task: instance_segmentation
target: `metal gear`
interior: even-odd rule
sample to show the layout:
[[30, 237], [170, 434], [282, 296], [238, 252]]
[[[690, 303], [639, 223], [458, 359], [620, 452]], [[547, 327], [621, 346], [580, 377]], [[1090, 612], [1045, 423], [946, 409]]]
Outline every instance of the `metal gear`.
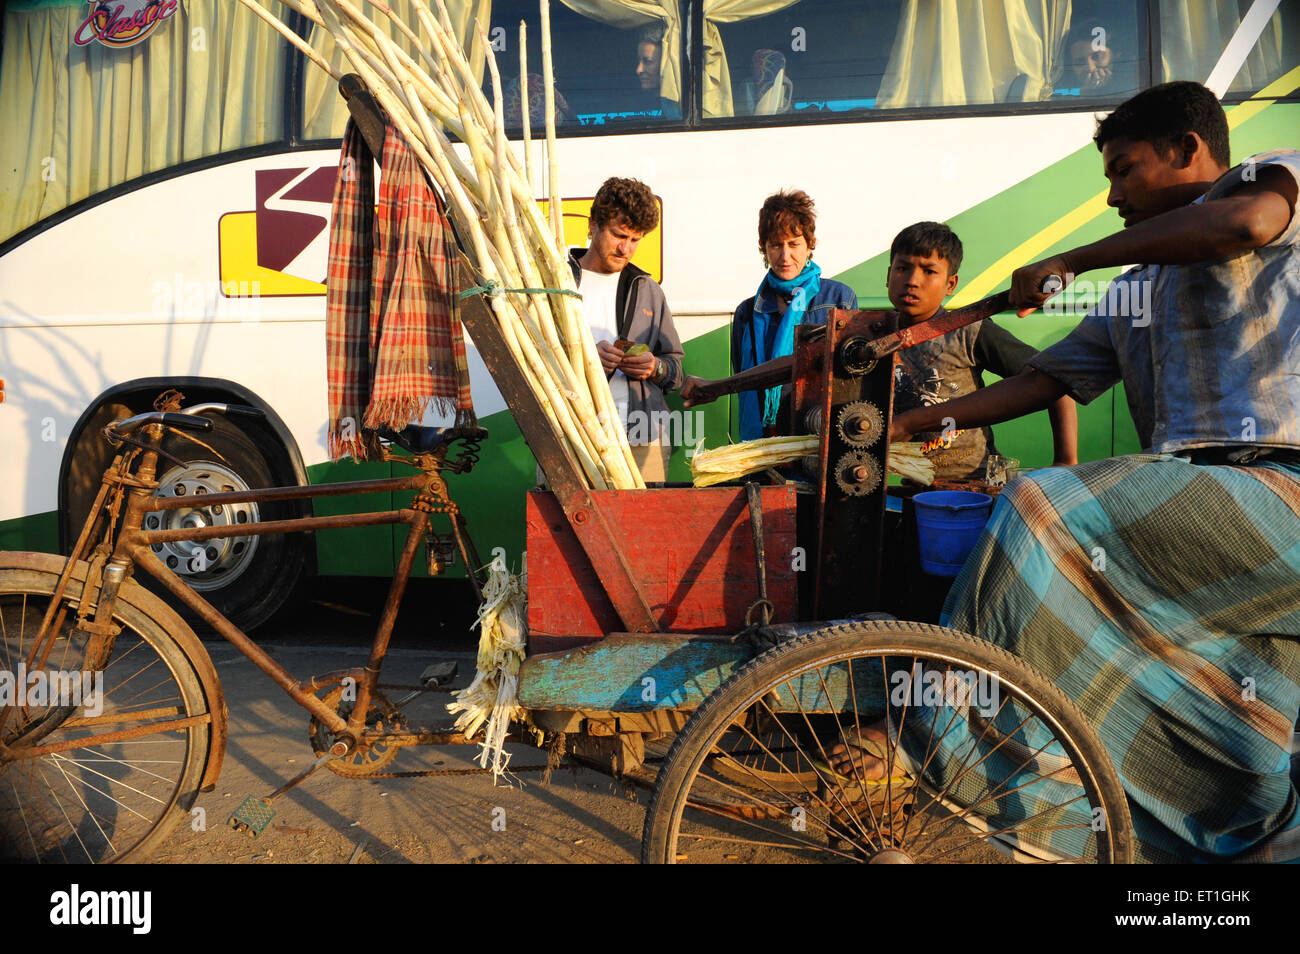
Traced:
[[[375, 777], [396, 758], [399, 746], [381, 743], [374, 743], [364, 746], [359, 745], [349, 756], [328, 761], [325, 765], [334, 773], [351, 778]], [[375, 689], [372, 693], [365, 726], [367, 730], [396, 730], [403, 721], [402, 715], [382, 693]], [[319, 720], [312, 718], [308, 730], [309, 740], [316, 757], [326, 754], [334, 740], [332, 734]], [[344, 687], [339, 685], [321, 698], [325, 704], [335, 709], [342, 718], [347, 719], [353, 710], [354, 701], [342, 702]]]
[[881, 469], [875, 458], [863, 451], [851, 451], [841, 457], [835, 466], [835, 481], [840, 490], [850, 496], [864, 496], [873, 492], [881, 484]]
[[869, 447], [879, 440], [884, 431], [884, 416], [876, 405], [868, 401], [855, 401], [841, 406], [837, 416], [837, 430], [842, 440], [848, 444], [860, 447]]

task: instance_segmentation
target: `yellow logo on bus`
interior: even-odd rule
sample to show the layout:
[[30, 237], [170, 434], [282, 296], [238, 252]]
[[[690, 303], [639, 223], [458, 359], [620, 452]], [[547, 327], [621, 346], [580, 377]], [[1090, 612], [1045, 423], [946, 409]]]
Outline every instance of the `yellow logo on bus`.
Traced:
[[[260, 170], [255, 173], [256, 209], [226, 213], [219, 218], [219, 274], [224, 289], [258, 288], [261, 297], [325, 295], [324, 279], [327, 266], [328, 222], [337, 167], [324, 166]], [[586, 246], [592, 198], [562, 200], [565, 242], [570, 247]], [[641, 241], [631, 261], [658, 281], [662, 281], [662, 230], [657, 228]], [[549, 203], [538, 200], [544, 217]]]

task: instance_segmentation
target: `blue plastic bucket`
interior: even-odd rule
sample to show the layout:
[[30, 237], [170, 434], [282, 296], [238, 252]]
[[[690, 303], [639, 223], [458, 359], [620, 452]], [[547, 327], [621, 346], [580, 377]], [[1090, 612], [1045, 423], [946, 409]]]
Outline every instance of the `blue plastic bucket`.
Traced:
[[991, 514], [992, 497], [983, 493], [964, 491], [933, 491], [916, 494], [912, 499], [915, 506], [921, 566], [924, 571], [933, 575], [945, 577], [957, 577]]

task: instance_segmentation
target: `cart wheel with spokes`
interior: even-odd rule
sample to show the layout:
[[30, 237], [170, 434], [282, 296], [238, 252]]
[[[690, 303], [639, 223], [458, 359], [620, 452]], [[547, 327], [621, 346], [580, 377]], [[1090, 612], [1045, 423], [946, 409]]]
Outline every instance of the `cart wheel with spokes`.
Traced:
[[832, 627], [791, 640], [757, 657], [726, 680], [691, 717], [662, 766], [643, 832], [642, 860], [653, 863], [738, 861], [951, 862], [1129, 862], [1133, 854], [1128, 803], [1108, 754], [1081, 712], [1059, 689], [1007, 651], [961, 632], [923, 624], [878, 620]]
[[[67, 611], [41, 666], [28, 671], [27, 685], [45, 687], [41, 698], [31, 694], [8, 709], [0, 737], [0, 862], [93, 863], [143, 860], [188, 813], [196, 798], [212, 740], [213, 717], [192, 661], [147, 604], [158, 601], [134, 586], [119, 593], [113, 620], [121, 628], [106, 659], [87, 667], [87, 636], [73, 628], [83, 583], [80, 577], [72, 579], [62, 600]], [[26, 665], [59, 576], [55, 573], [33, 568], [0, 568], [0, 667], [14, 673]]]

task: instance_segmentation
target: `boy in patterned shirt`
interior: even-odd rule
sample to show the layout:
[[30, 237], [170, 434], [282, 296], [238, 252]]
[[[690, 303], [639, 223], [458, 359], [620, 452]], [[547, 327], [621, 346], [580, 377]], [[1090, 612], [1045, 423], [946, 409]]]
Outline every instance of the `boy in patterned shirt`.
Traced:
[[[1005, 378], [1020, 374], [1037, 351], [988, 319], [955, 330], [900, 352], [895, 369], [895, 414], [918, 407], [930, 407], [970, 394], [982, 387], [984, 370]], [[921, 221], [902, 230], [892, 242], [887, 284], [889, 299], [899, 314], [902, 328], [932, 319], [944, 312], [943, 301], [956, 290], [964, 250], [958, 236], [945, 224]], [[923, 443], [923, 453], [935, 464], [936, 476], [945, 479], [983, 477], [987, 456], [997, 452], [989, 426], [959, 429], [940, 423], [942, 428], [917, 434], [914, 439]], [[1077, 416], [1073, 400], [1062, 395], [1048, 407], [1054, 438], [1053, 464], [1068, 465], [1077, 463]]]

